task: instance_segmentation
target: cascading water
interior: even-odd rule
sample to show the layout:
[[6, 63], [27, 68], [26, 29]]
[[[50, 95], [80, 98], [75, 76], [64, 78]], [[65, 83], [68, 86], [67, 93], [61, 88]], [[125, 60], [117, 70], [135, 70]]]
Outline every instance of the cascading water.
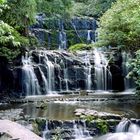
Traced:
[[91, 35], [91, 30], [88, 30], [87, 35], [87, 42], [90, 43], [92, 42]]
[[91, 78], [91, 71], [92, 65], [90, 63], [90, 54], [88, 54], [87, 51], [85, 57], [84, 61], [86, 65], [85, 70], [87, 74], [87, 78], [85, 79], [87, 79], [86, 86], [87, 90], [91, 90], [92, 79]]
[[47, 73], [48, 77], [48, 92], [52, 93], [50, 92], [54, 91], [55, 87], [54, 86], [54, 66], [51, 61], [49, 61], [47, 56], [46, 56], [44, 61], [47, 66], [48, 70], [47, 68], [48, 72], [48, 75]]
[[108, 63], [107, 59], [102, 52], [101, 52], [96, 49], [94, 51], [95, 60], [94, 58], [95, 66], [95, 73], [97, 90], [106, 90], [111, 89], [111, 78], [112, 80], [111, 74], [108, 68], [106, 67], [108, 67]]
[[81, 126], [76, 123], [75, 122], [74, 120], [73, 126], [74, 130], [74, 134], [75, 140], [87, 140], [91, 138], [88, 130], [87, 130], [85, 122], [81, 122], [83, 123], [83, 126]]
[[91, 30], [88, 30], [87, 33], [87, 43], [94, 43], [94, 39], [93, 41], [94, 37], [93, 38], [94, 34], [93, 32], [95, 31]]
[[[100, 50], [95, 49], [88, 52], [89, 51], [80, 51], [78, 52], [74, 55], [70, 53], [63, 51], [59, 51], [37, 50], [33, 50], [29, 52], [24, 56], [22, 58], [23, 67], [22, 68], [22, 79], [23, 95], [44, 95], [52, 93], [70, 91], [85, 90], [89, 91], [94, 90], [111, 90], [112, 88], [112, 83], [114, 84], [117, 82], [112, 82], [112, 76], [115, 79], [113, 76], [117, 76], [117, 78], [122, 77], [121, 72], [119, 67], [117, 72], [116, 69], [116, 65], [119, 66], [117, 64], [113, 64], [113, 66], [108, 62], [107, 57], [108, 53], [101, 50]], [[112, 70], [111, 72], [109, 71]]]
[[129, 120], [127, 119], [122, 120], [119, 124], [118, 124], [116, 128], [116, 132], [115, 133], [111, 133], [101, 137], [98, 139], [96, 140], [103, 140], [101, 139], [108, 140], [140, 140], [140, 128], [137, 124], [133, 123]]
[[43, 132], [43, 135], [42, 136], [44, 140], [49, 140], [47, 139], [51, 140], [55, 138], [63, 140], [67, 139], [78, 140], [92, 140], [92, 138], [89, 133], [89, 131], [88, 131], [86, 126], [85, 121], [77, 122], [79, 121], [73, 121], [69, 123], [72, 125], [68, 126], [70, 125], [66, 126], [64, 121], [64, 124], [63, 121], [61, 127], [62, 127], [61, 129], [59, 125], [58, 127], [56, 123], [56, 126], [55, 123], [46, 121], [46, 126]]
[[31, 57], [30, 54], [26, 53], [24, 58], [24, 55], [22, 58], [23, 69], [22, 67], [22, 86], [23, 94], [27, 96], [34, 95], [39, 95], [41, 94], [40, 89], [39, 83], [34, 71], [34, 68], [31, 61]]
[[63, 22], [59, 21], [59, 49], [62, 50], [66, 50], [67, 48], [67, 42], [66, 31], [65, 33]]
[[124, 79], [125, 86], [125, 90], [128, 90], [134, 88], [134, 82], [132, 78], [127, 78], [127, 74], [128, 74], [130, 70], [127, 65], [127, 64], [130, 58], [131, 60], [132, 56], [130, 53], [123, 52], [122, 54], [123, 64], [122, 62], [122, 67]]

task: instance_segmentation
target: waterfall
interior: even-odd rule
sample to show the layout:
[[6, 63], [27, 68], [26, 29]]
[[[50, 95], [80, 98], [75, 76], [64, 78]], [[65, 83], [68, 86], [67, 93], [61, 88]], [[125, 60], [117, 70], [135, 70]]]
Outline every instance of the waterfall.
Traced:
[[94, 39], [93, 41], [94, 38], [93, 35], [94, 37], [93, 30], [88, 30], [87, 33], [87, 43], [94, 43]]
[[86, 60], [84, 60], [86, 65], [85, 70], [87, 74], [87, 79], [86, 77], [87, 81], [86, 84], [86, 88], [87, 90], [91, 90], [91, 86], [92, 82], [91, 77], [91, 71], [92, 65], [90, 63], [90, 54], [86, 52], [85, 59]]
[[128, 60], [132, 58], [132, 55], [129, 53], [123, 52], [122, 54], [123, 64], [122, 62], [122, 67], [124, 79], [125, 86], [125, 90], [128, 90], [134, 88], [134, 80], [131, 78], [127, 78], [127, 74], [131, 71], [130, 70], [127, 65], [127, 63], [130, 61]]
[[105, 135], [98, 138], [96, 139], [99, 140], [140, 140], [140, 129], [139, 125], [136, 124], [131, 122], [131, 121], [125, 118], [126, 119], [124, 119], [118, 124], [116, 128], [116, 132], [114, 133], [110, 133]]
[[69, 90], [68, 85], [68, 75], [67, 68], [64, 68], [64, 78], [66, 86], [66, 91], [68, 91]]
[[83, 124], [82, 125], [84, 126], [81, 126], [74, 121], [73, 122], [74, 134], [75, 140], [83, 140], [91, 138], [90, 137], [89, 131], [87, 130], [86, 125], [84, 121], [82, 122]]
[[140, 134], [140, 127], [136, 124], [133, 123], [129, 120], [125, 118], [124, 120], [123, 120], [117, 125], [116, 130], [117, 134], [119, 132], [129, 132], [137, 134]]
[[87, 35], [87, 42], [91, 42], [92, 38], [91, 40], [91, 30], [88, 30]]
[[45, 76], [40, 67], [38, 67], [42, 77], [44, 84], [43, 88], [44, 88], [46, 94], [48, 91], [48, 82]]
[[60, 126], [59, 122], [58, 125], [56, 120], [56, 123], [52, 121], [46, 121], [46, 126], [43, 132], [42, 136], [44, 140], [53, 139], [53, 138], [62, 139], [62, 140], [65, 139], [82, 140], [90, 140], [94, 139], [90, 136], [89, 130], [88, 132], [85, 121], [74, 121], [74, 120], [69, 123], [71, 124], [66, 126], [65, 122], [62, 122]]
[[54, 75], [55, 77], [54, 72], [54, 66], [51, 61], [49, 61], [47, 56], [46, 56], [44, 61], [48, 69], [48, 75], [47, 73], [48, 77], [48, 93], [50, 93], [55, 90], [54, 83]]
[[95, 64], [95, 68], [96, 82], [97, 90], [106, 90], [111, 89], [111, 78], [112, 80], [111, 74], [108, 68], [108, 61], [107, 59], [102, 52], [97, 50], [96, 48], [94, 51], [94, 56], [95, 56], [94, 60]]
[[119, 124], [118, 124], [116, 128], [116, 132], [128, 132], [129, 127], [131, 122], [127, 119], [122, 120]]
[[23, 93], [27, 96], [34, 95], [38, 95], [42, 94], [40, 92], [40, 88], [39, 83], [34, 71], [34, 68], [31, 61], [31, 56], [28, 56], [28, 53], [26, 53], [24, 58], [24, 56], [22, 56], [22, 63], [23, 65], [22, 72], [23, 70], [22, 75], [22, 80], [23, 78], [22, 83]]
[[64, 26], [62, 21], [59, 21], [59, 49], [62, 50], [66, 50], [67, 48], [67, 40], [66, 33], [64, 29]]
[[50, 132], [48, 128], [48, 121], [46, 120], [45, 128], [43, 132], [42, 131], [43, 135], [42, 133], [43, 140], [46, 140], [47, 139], [46, 135], [47, 137], [46, 133], [47, 134]]
[[72, 21], [71, 20], [71, 24], [74, 29], [75, 32], [80, 41], [82, 42], [81, 36], [79, 34], [76, 28], [76, 26], [74, 22]]
[[[117, 79], [119, 82], [119, 78], [123, 78], [122, 75], [121, 66], [119, 67], [117, 63], [119, 61], [115, 60], [115, 65], [114, 63], [108, 64], [109, 63], [108, 56], [109, 53], [102, 50], [96, 49], [89, 51], [80, 51], [75, 53], [77, 54], [72, 54], [68, 52], [64, 51], [51, 51], [47, 50], [43, 49], [45, 50], [33, 50], [25, 54], [26, 55], [22, 57], [23, 68], [22, 66], [22, 79], [23, 95], [25, 94], [26, 96], [33, 95], [44, 95], [52, 93], [70, 91], [85, 90], [89, 91], [94, 90], [105, 90], [105, 91], [113, 89], [113, 85], [116, 85], [116, 81], [113, 79]], [[118, 87], [114, 89], [118, 89], [119, 91], [119, 87]], [[121, 86], [121, 81], [118, 85], [120, 84]], [[117, 67], [118, 69], [115, 68]]]

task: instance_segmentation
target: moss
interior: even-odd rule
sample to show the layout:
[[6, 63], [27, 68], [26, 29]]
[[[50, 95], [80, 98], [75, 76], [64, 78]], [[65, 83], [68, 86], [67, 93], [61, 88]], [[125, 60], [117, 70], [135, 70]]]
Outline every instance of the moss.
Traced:
[[96, 116], [88, 115], [81, 115], [80, 118], [81, 119], [85, 120], [88, 124], [92, 124], [91, 123], [93, 120], [96, 124], [96, 127], [102, 135], [103, 134], [104, 134], [108, 132], [109, 130], [109, 125], [107, 121], [108, 120], [101, 119]]
[[81, 115], [80, 118], [84, 120], [88, 123], [90, 123], [94, 120], [96, 120], [96, 117], [91, 115]]
[[36, 119], [32, 122], [33, 132], [37, 134], [37, 135], [41, 135], [41, 132], [45, 129], [46, 125], [46, 120], [39, 118]]
[[89, 50], [93, 48], [93, 44], [76, 44], [72, 46], [70, 46], [69, 51], [74, 52], [78, 51], [79, 49], [79, 51], [82, 50]]

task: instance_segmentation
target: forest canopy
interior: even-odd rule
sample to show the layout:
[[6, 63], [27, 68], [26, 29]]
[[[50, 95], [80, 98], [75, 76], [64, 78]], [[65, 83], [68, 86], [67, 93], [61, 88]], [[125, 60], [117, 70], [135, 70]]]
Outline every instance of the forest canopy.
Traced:
[[138, 0], [117, 0], [117, 2], [113, 4], [111, 8], [106, 12], [104, 14], [100, 19], [100, 22], [98, 32], [98, 40], [97, 45], [101, 47], [104, 46], [108, 46], [110, 45], [114, 47], [118, 47], [117, 46], [123, 49], [132, 50], [133, 50], [137, 49], [140, 45], [140, 5], [140, 1]]

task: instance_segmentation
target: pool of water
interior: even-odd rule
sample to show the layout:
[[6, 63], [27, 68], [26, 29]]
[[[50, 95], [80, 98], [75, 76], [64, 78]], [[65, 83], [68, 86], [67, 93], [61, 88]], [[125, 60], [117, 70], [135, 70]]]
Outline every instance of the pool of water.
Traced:
[[24, 113], [34, 118], [39, 117], [43, 117], [54, 120], [74, 120], [75, 118], [74, 112], [76, 108], [83, 108], [94, 109], [98, 111], [102, 111], [112, 113], [123, 115], [129, 118], [140, 118], [140, 104], [132, 105], [118, 105], [114, 104], [104, 105], [105, 104], [97, 105], [96, 106], [90, 102], [53, 102], [51, 103], [47, 103], [47, 107], [44, 109], [36, 108], [34, 104], [25, 104], [21, 107], [24, 109]]
[[46, 106], [48, 106], [47, 107], [43, 109], [39, 108], [36, 107], [36, 103], [15, 104], [2, 105], [0, 106], [0, 110], [14, 109], [22, 108], [25, 115], [29, 115], [29, 116], [34, 118], [39, 117], [43, 117], [48, 119], [57, 120], [73, 120], [75, 119], [74, 110], [78, 108], [94, 109], [98, 111], [102, 111], [111, 113], [122, 114], [129, 118], [140, 118], [140, 104], [107, 104], [101, 103], [103, 104], [96, 105], [91, 101], [86, 102], [76, 101], [57, 101], [53, 102], [48, 102]]

